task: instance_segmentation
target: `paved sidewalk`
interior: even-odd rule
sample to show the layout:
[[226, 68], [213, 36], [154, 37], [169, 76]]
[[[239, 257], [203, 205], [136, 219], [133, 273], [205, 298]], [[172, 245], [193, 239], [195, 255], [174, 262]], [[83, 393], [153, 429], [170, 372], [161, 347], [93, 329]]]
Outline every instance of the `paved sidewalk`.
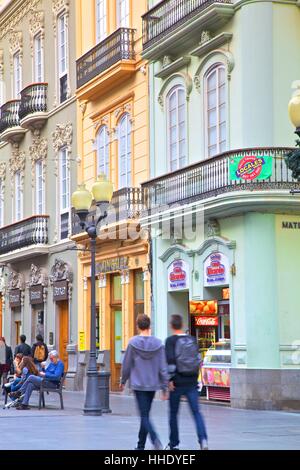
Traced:
[[[99, 417], [88, 417], [83, 415], [82, 410], [84, 399], [84, 394], [80, 392], [64, 392], [65, 410], [60, 410], [58, 396], [51, 394], [46, 398], [47, 409], [39, 411], [37, 407], [37, 393], [33, 394], [31, 402], [32, 407], [29, 411], [3, 410], [1, 398], [0, 421], [0, 428], [3, 436], [1, 449], [8, 450], [19, 449], [46, 450], [50, 449], [109, 450], [131, 450], [135, 446], [139, 422], [136, 413], [134, 400], [132, 396], [111, 395], [111, 404], [112, 414]], [[216, 406], [209, 404], [201, 407], [208, 429], [210, 449], [223, 450], [258, 450], [262, 449], [291, 450], [300, 450], [300, 413], [236, 410], [226, 407]], [[193, 423], [186, 403], [181, 403], [180, 422], [181, 450], [193, 450], [198, 449]], [[155, 400], [153, 408], [153, 421], [164, 443], [168, 443], [168, 404], [159, 400]], [[26, 428], [26, 438], [23, 437]]]

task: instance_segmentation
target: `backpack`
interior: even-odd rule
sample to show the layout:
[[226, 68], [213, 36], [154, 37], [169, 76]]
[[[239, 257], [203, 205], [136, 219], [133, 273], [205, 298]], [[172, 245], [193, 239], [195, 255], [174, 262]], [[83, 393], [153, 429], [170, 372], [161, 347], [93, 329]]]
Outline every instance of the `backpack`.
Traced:
[[39, 362], [40, 362], [44, 361], [45, 357], [45, 346], [42, 344], [36, 346], [34, 354], [34, 359], [35, 359]]
[[199, 352], [198, 346], [195, 340], [192, 336], [187, 335], [178, 338], [176, 342], [175, 348], [176, 368], [177, 372], [184, 376], [191, 376], [198, 375], [201, 359]]

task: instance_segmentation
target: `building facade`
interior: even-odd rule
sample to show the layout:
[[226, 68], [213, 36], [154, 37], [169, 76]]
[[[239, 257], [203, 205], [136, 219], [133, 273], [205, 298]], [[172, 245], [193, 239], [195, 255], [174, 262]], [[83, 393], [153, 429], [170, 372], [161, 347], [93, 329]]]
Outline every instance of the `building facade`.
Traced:
[[77, 389], [76, 369], [77, 365], [77, 254], [72, 250], [74, 244], [69, 238], [71, 231], [71, 210], [70, 195], [77, 185], [76, 97], [75, 46], [75, 0], [16, 0], [2, 3], [0, 14], [0, 96], [1, 106], [0, 129], [0, 242], [1, 296], [0, 333], [13, 348], [18, 343], [20, 334], [25, 334], [30, 345], [34, 342], [37, 333], [41, 333], [50, 349], [57, 349], [68, 373], [66, 385], [70, 388]]
[[299, 1], [198, 1], [164, 0], [151, 3], [148, 11], [143, 17], [143, 58], [149, 61], [150, 99], [150, 156], [151, 180], [142, 185], [145, 192], [146, 210], [143, 224], [152, 230], [153, 305], [155, 333], [163, 339], [168, 335], [168, 318], [173, 313], [183, 313], [186, 327], [197, 339], [203, 357], [209, 347], [222, 339], [231, 340], [230, 383], [227, 375], [229, 363], [224, 359], [224, 370], [210, 376], [208, 389], [212, 398], [231, 399], [232, 406], [271, 409], [300, 408], [299, 377], [300, 363], [299, 350], [300, 326], [297, 301], [300, 209], [299, 201], [289, 190], [298, 187], [283, 159], [293, 145], [293, 130], [288, 120], [287, 109], [292, 83], [300, 73], [300, 51], [289, 46], [300, 42], [300, 16]]
[[[118, 389], [122, 352], [126, 347], [129, 339], [135, 332], [135, 319], [137, 314], [143, 312], [150, 313], [149, 243], [146, 237], [139, 237], [139, 216], [143, 203], [143, 196], [139, 185], [149, 177], [148, 166], [148, 73], [146, 62], [141, 58], [142, 44], [142, 15], [147, 9], [147, 1], [121, 0], [78, 0], [76, 4], [77, 10], [77, 58], [78, 148], [81, 159], [78, 176], [79, 183], [84, 182], [89, 189], [99, 173], [103, 173], [113, 182], [115, 191], [106, 223], [97, 240], [96, 266], [97, 282], [96, 290], [97, 316], [97, 346], [101, 354], [99, 360], [111, 374], [111, 389]], [[80, 362], [84, 365], [90, 340], [90, 291], [91, 263], [88, 248], [89, 243], [87, 235], [78, 231], [78, 219], [74, 216], [74, 239], [83, 250], [79, 252], [78, 271], [78, 330], [80, 349]]]

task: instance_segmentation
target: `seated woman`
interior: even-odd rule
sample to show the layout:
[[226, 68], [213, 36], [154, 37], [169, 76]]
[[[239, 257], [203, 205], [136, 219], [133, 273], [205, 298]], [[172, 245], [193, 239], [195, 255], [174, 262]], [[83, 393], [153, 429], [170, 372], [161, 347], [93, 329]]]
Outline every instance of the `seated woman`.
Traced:
[[38, 376], [39, 374], [38, 370], [34, 363], [32, 358], [27, 356], [22, 358], [22, 360], [17, 370], [19, 370], [21, 374], [21, 376], [16, 378], [13, 383], [10, 384], [10, 389], [7, 389], [8, 393], [18, 391], [26, 380], [30, 375], [34, 375]]
[[7, 392], [10, 392], [11, 390], [11, 386], [13, 385], [17, 385], [21, 380], [22, 370], [20, 369], [20, 365], [23, 358], [23, 354], [19, 353], [18, 353], [15, 358], [13, 362], [14, 366], [14, 380], [11, 382], [6, 383], [4, 386]]

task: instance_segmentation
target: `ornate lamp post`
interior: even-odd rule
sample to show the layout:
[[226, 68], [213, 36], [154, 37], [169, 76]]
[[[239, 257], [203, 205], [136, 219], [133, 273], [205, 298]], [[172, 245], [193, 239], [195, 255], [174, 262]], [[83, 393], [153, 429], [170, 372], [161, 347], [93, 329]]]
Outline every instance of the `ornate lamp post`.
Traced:
[[[296, 128], [295, 132], [298, 137], [296, 141], [296, 149], [290, 152], [286, 156], [286, 162], [287, 166], [292, 172], [292, 176], [300, 182], [300, 81], [295, 82], [296, 90], [293, 95], [289, 103], [288, 107], [289, 117], [292, 123]], [[291, 193], [299, 193], [299, 190], [292, 190]]]
[[[98, 224], [107, 217], [107, 210], [113, 194], [113, 187], [112, 183], [108, 181], [105, 175], [102, 173], [92, 187], [91, 193], [87, 190], [84, 184], [80, 185], [77, 191], [72, 194], [72, 204], [80, 220], [80, 225], [87, 233], [90, 239], [91, 265], [91, 315], [90, 346], [89, 361], [87, 373], [87, 382], [86, 395], [84, 407], [84, 413], [87, 415], [98, 416], [102, 414], [102, 410], [100, 390], [100, 375], [97, 370], [96, 353], [96, 298], [95, 285], [96, 279], [95, 275], [96, 261], [96, 250], [97, 228]], [[97, 219], [93, 216], [91, 222], [86, 222], [91, 206], [93, 199], [100, 210], [100, 215]]]

